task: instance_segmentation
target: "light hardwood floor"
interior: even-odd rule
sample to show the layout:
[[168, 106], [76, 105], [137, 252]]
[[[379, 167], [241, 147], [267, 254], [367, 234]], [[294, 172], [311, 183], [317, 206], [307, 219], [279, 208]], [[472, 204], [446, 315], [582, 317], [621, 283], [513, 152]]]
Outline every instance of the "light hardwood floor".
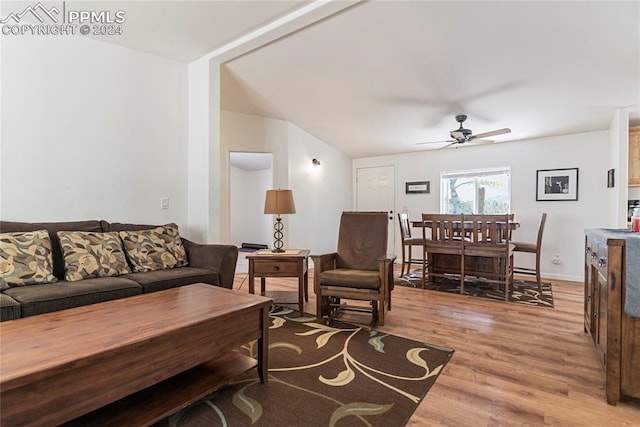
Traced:
[[[387, 314], [385, 326], [376, 329], [387, 333], [455, 349], [455, 354], [409, 421], [408, 426], [534, 426], [543, 425], [566, 426], [640, 426], [640, 400], [620, 402], [617, 406], [608, 405], [605, 399], [603, 374], [593, 346], [583, 327], [583, 290], [581, 282], [552, 281], [555, 308], [530, 307], [519, 304], [397, 286], [392, 293], [392, 310]], [[267, 279], [267, 290], [297, 290], [296, 279]], [[233, 289], [248, 292], [247, 274], [237, 274]], [[305, 304], [305, 312], [315, 314], [315, 308], [311, 269], [309, 302]], [[354, 313], [342, 320], [367, 323], [367, 315]]]

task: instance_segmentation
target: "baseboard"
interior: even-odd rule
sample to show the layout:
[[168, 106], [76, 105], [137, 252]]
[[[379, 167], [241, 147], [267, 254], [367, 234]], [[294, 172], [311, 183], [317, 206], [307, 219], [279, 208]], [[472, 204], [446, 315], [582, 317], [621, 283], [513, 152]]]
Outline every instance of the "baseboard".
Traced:
[[541, 277], [544, 279], [552, 279], [566, 281], [570, 281], [584, 283], [584, 276], [569, 275], [563, 274], [553, 274], [549, 273], [541, 272]]

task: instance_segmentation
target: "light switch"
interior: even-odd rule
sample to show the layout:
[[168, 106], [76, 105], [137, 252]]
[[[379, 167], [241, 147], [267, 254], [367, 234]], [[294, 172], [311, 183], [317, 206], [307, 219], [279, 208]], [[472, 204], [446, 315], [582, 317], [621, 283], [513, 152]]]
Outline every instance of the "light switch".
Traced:
[[161, 197], [160, 205], [161, 209], [169, 209], [169, 198], [167, 197]]

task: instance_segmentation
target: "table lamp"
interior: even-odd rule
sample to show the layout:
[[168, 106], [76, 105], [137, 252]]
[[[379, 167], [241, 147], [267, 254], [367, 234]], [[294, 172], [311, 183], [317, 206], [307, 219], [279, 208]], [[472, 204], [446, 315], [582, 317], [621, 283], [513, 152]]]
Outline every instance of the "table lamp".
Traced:
[[279, 253], [284, 252], [282, 240], [283, 235], [282, 231], [284, 226], [281, 221], [281, 214], [296, 214], [292, 191], [293, 190], [281, 189], [275, 190], [267, 190], [266, 194], [265, 203], [264, 214], [273, 214], [277, 215], [275, 224], [274, 225], [274, 239], [275, 239], [273, 252]]

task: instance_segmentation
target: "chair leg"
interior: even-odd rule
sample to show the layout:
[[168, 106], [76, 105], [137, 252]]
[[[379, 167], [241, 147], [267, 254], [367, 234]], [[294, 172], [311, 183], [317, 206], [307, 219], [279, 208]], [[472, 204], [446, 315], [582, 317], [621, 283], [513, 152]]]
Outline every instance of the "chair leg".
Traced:
[[509, 279], [508, 275], [505, 275], [504, 287], [505, 291], [505, 301], [509, 302], [509, 290], [510, 288], [509, 283]]
[[464, 254], [461, 255], [460, 281], [460, 294], [464, 294], [464, 288], [465, 268], [465, 261]]
[[540, 258], [539, 254], [536, 254], [536, 280], [538, 285], [539, 293], [542, 294], [542, 287], [540, 271]]
[[329, 304], [329, 302], [328, 297], [320, 295], [317, 295], [316, 302], [316, 316], [319, 320], [324, 319], [325, 315], [330, 316], [330, 309], [327, 308]]
[[506, 265], [505, 266], [505, 284], [504, 282], [505, 290], [505, 301], [509, 301], [510, 297], [510, 293], [513, 289], [513, 254], [511, 257], [507, 257], [505, 260]]
[[427, 260], [428, 256], [424, 250], [423, 249], [423, 254], [422, 273], [422, 279], [421, 284], [423, 291], [425, 288], [426, 281], [427, 275]]
[[406, 274], [410, 274], [411, 273], [412, 257], [412, 245], [409, 245], [408, 248], [408, 252], [407, 269]]
[[[405, 255], [405, 246], [407, 245], [402, 244], [402, 257], [401, 272], [400, 277], [404, 277], [405, 273], [406, 256]], [[408, 271], [407, 272], [408, 274]]]
[[385, 316], [385, 306], [384, 301], [385, 300], [381, 301], [376, 300], [375, 302], [374, 300], [374, 306], [376, 307], [376, 311], [378, 315], [377, 318], [377, 325], [380, 326], [384, 326]]

